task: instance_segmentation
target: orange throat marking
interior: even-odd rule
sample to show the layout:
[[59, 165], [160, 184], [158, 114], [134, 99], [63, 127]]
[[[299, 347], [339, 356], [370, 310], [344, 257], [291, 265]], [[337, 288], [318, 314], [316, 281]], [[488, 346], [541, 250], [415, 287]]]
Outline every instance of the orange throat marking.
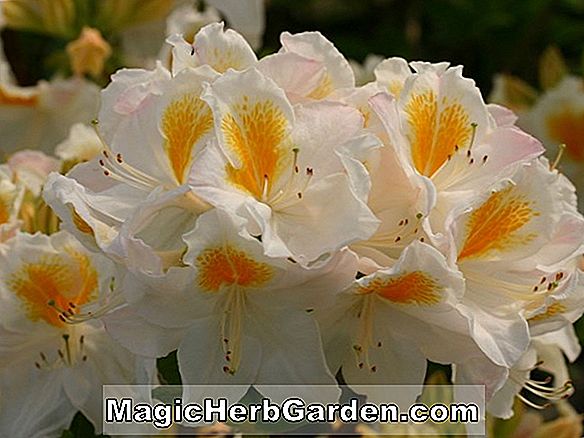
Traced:
[[376, 278], [367, 285], [360, 288], [358, 292], [364, 294], [376, 293], [377, 295], [394, 303], [403, 304], [433, 305], [440, 302], [442, 289], [440, 285], [431, 277], [425, 273], [420, 271], [414, 271], [409, 273], [387, 279]]
[[211, 292], [217, 292], [224, 286], [259, 287], [268, 282], [272, 276], [272, 269], [266, 264], [256, 261], [245, 253], [231, 246], [228, 245], [224, 247], [210, 248], [203, 251], [197, 258], [196, 264], [199, 270], [199, 286], [204, 290]]
[[446, 162], [457, 146], [465, 146], [471, 137], [472, 127], [467, 113], [462, 105], [456, 102], [450, 103], [445, 98], [439, 103], [434, 92], [430, 90], [422, 94], [413, 95], [405, 109], [410, 127], [411, 133], [408, 137], [411, 144], [413, 161], [416, 168], [421, 174], [430, 177]]
[[525, 245], [536, 237], [532, 234], [522, 234], [518, 232], [534, 217], [539, 216], [538, 212], [532, 209], [533, 202], [526, 199], [523, 195], [515, 193], [514, 187], [510, 186], [494, 193], [478, 208], [472, 212], [467, 223], [466, 238], [463, 246], [458, 256], [459, 261], [471, 258], [477, 258], [490, 254], [494, 251], [503, 251], [518, 245]]
[[237, 118], [231, 114], [226, 114], [221, 123], [221, 127], [226, 143], [239, 159], [240, 163], [239, 168], [227, 163], [226, 170], [228, 180], [234, 185], [243, 189], [258, 199], [262, 198], [263, 194], [272, 186], [286, 164], [284, 158], [292, 154], [284, 154], [284, 147], [287, 143], [288, 131], [287, 120], [281, 110], [269, 100], [250, 104], [248, 98], [244, 96], [242, 103], [234, 107]]
[[87, 255], [68, 249], [68, 255], [72, 258], [73, 264], [58, 255], [44, 257], [36, 263], [24, 263], [18, 272], [13, 273], [8, 283], [9, 287], [23, 302], [29, 319], [34, 322], [43, 321], [56, 327], [61, 327], [66, 325], [59, 317], [58, 309], [74, 309], [91, 301], [95, 296], [98, 286], [98, 276]]
[[34, 94], [29, 96], [20, 96], [16, 94], [11, 93], [0, 86], [0, 105], [7, 105], [25, 107], [36, 107], [38, 104], [38, 95]]
[[191, 164], [195, 146], [213, 127], [213, 117], [210, 108], [195, 93], [189, 93], [171, 102], [165, 110], [162, 120], [162, 129], [165, 139], [165, 151], [178, 184], [184, 183], [186, 179], [186, 174]]
[[10, 219], [10, 210], [7, 202], [0, 196], [0, 225], [7, 223]]

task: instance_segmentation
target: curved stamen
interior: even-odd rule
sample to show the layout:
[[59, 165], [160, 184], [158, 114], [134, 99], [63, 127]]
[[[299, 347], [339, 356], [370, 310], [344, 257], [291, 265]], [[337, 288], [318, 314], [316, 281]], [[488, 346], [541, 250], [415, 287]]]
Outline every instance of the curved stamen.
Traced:
[[241, 351], [242, 331], [243, 325], [242, 316], [245, 306], [245, 292], [238, 287], [233, 287], [228, 292], [221, 322], [221, 341], [227, 364], [223, 368], [224, 372], [232, 375], [235, 374], [239, 367], [241, 358]]
[[382, 341], [374, 342], [374, 329], [373, 325], [374, 319], [374, 311], [373, 301], [375, 297], [370, 294], [361, 297], [354, 308], [359, 319], [359, 326], [355, 343], [352, 347], [356, 357], [357, 368], [361, 369], [365, 368], [371, 372], [377, 372], [377, 365], [371, 362], [370, 357], [370, 348], [375, 347], [382, 348]]

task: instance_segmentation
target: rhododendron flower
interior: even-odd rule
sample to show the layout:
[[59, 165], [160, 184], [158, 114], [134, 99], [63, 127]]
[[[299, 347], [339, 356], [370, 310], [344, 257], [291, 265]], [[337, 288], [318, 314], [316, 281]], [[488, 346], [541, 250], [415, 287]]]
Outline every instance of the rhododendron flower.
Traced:
[[[409, 74], [395, 100], [383, 95], [372, 98], [372, 106], [384, 124], [391, 141], [402, 156], [411, 163], [418, 173], [431, 179], [436, 188], [438, 202], [429, 217], [429, 230], [436, 240], [444, 231], [444, 222], [449, 212], [457, 203], [473, 198], [478, 190], [513, 172], [517, 165], [541, 154], [543, 150], [539, 142], [513, 125], [515, 119], [512, 114], [497, 107], [490, 107], [485, 104], [473, 81], [462, 76], [460, 67], [449, 68], [447, 63], [434, 64], [422, 63], [410, 63], [415, 72]], [[392, 63], [403, 73], [404, 63], [394, 59]], [[397, 105], [397, 117], [392, 107]]]
[[[245, 220], [216, 209], [201, 216], [192, 232], [184, 237], [189, 249], [183, 258], [186, 268], [170, 268], [164, 276], [150, 276], [138, 273], [128, 275], [123, 287], [130, 308], [105, 316], [108, 330], [128, 348], [145, 355], [160, 356], [178, 348], [178, 360], [183, 383], [201, 385], [255, 385], [263, 394], [276, 396], [280, 389], [261, 385], [283, 385], [334, 384], [334, 377], [327, 369], [319, 338], [319, 332], [311, 312], [330, 303], [334, 294], [351, 283], [356, 272], [356, 259], [347, 251], [338, 252], [325, 266], [308, 270], [286, 257], [270, 258], [265, 255], [261, 243], [245, 231]], [[247, 388], [243, 386], [238, 397], [243, 396]]]
[[[63, 220], [65, 227], [92, 248], [98, 247], [121, 263], [154, 272], [177, 263], [184, 249], [179, 230], [188, 231], [196, 219], [197, 215], [211, 207], [193, 194], [187, 183], [194, 160], [213, 131], [213, 118], [210, 108], [199, 97], [203, 82], [214, 78], [216, 74], [207, 68], [182, 71], [174, 77], [159, 65], [155, 71], [127, 70], [115, 75], [111, 84], [103, 91], [103, 101], [98, 128], [102, 136], [102, 154], [90, 162], [76, 167], [68, 176], [52, 175], [46, 186], [45, 199]], [[160, 234], [157, 221], [170, 221], [176, 226], [167, 228], [170, 234]], [[144, 153], [145, 146], [150, 153]]]
[[319, 100], [336, 100], [335, 92], [355, 87], [354, 73], [349, 63], [333, 44], [318, 32], [307, 32], [296, 34], [285, 32], [280, 37], [282, 47], [278, 53], [264, 57], [258, 64], [257, 68], [286, 92], [287, 96], [292, 103]]
[[105, 331], [100, 321], [94, 319], [74, 324], [68, 322], [83, 321], [83, 308], [99, 300], [100, 292], [109, 290], [114, 272], [110, 263], [103, 257], [87, 253], [71, 235], [58, 233], [51, 236], [19, 234], [8, 242], [0, 255], [0, 390], [3, 406], [0, 410], [0, 433], [4, 436], [53, 436], [67, 427], [78, 410], [88, 417], [99, 432], [102, 422], [102, 385], [148, 383], [147, 376], [151, 375], [154, 363], [135, 356], [115, 342]]
[[34, 87], [21, 87], [15, 84], [9, 66], [0, 57], [0, 130], [2, 134], [0, 141], [0, 149], [4, 152], [9, 153], [21, 149], [41, 149], [48, 153], [54, 146], [65, 138], [69, 129], [73, 124], [81, 122], [89, 123], [96, 116], [98, 104], [98, 87], [83, 79], [55, 79], [51, 81], [41, 81]]
[[512, 366], [528, 347], [530, 336], [524, 314], [527, 310], [534, 312], [550, 303], [550, 294], [568, 294], [571, 288], [577, 287], [578, 263], [584, 242], [584, 219], [576, 210], [572, 185], [555, 171], [550, 171], [546, 161], [536, 160], [519, 168], [510, 180], [504, 179], [468, 205], [464, 205], [451, 216], [450, 229], [453, 237], [452, 256], [465, 276], [467, 289], [463, 300], [473, 321], [473, 334], [489, 357], [499, 365]]
[[305, 265], [331, 253], [351, 242], [369, 237], [377, 229], [378, 222], [354, 187], [367, 182], [367, 175], [358, 175], [361, 180], [351, 181], [340, 159], [342, 146], [351, 144], [346, 155], [358, 149], [360, 143], [370, 144], [370, 139], [362, 132], [363, 120], [359, 112], [342, 104], [316, 103], [292, 107], [281, 89], [254, 68], [243, 72], [229, 71], [206, 88], [203, 98], [211, 107], [213, 111], [217, 142], [209, 144], [195, 164], [191, 179], [195, 192], [212, 204], [251, 218], [249, 229], [253, 235], [261, 235], [267, 256], [288, 256]]
[[103, 150], [103, 146], [94, 128], [89, 125], [81, 124], [75, 124], [70, 129], [68, 137], [62, 142], [55, 146], [55, 155], [65, 162], [78, 164], [77, 163], [89, 161], [99, 155]]
[[[584, 81], [581, 77], [566, 76], [559, 84], [548, 90], [538, 99], [530, 110], [521, 115], [520, 121], [524, 128], [542, 140], [552, 156], [559, 153], [559, 145], [565, 145], [565, 153], [561, 163], [562, 170], [574, 183], [579, 191], [584, 185], [584, 181], [582, 169], [584, 164]], [[579, 207], [583, 208], [582, 200]]]
[[224, 30], [223, 22], [209, 24], [201, 29], [195, 36], [192, 44], [188, 43], [182, 36], [176, 35], [169, 37], [168, 41], [173, 47], [172, 56], [173, 54], [172, 70], [175, 75], [182, 70], [188, 67], [196, 68], [203, 65], [207, 65], [219, 73], [223, 73], [229, 69], [242, 70], [257, 64], [257, 57], [245, 39], [238, 33], [231, 29]]
[[[481, 356], [480, 351], [469, 335], [467, 320], [457, 308], [464, 293], [464, 281], [461, 273], [447, 265], [446, 260], [437, 250], [426, 244], [415, 241], [406, 247], [397, 263], [391, 268], [382, 269], [361, 278], [339, 296], [336, 306], [318, 313], [323, 325], [325, 347], [331, 370], [336, 371], [341, 365], [344, 380], [359, 392], [359, 385], [386, 384], [422, 384], [426, 371], [426, 358], [447, 364], [456, 358]], [[371, 397], [379, 397], [372, 392]]]
[[23, 150], [14, 154], [8, 159], [7, 164], [14, 174], [14, 178], [22, 183], [35, 197], [40, 195], [42, 187], [48, 176], [52, 172], [58, 171], [60, 166], [59, 160], [49, 156], [40, 151], [28, 150]]
[[[538, 410], [548, 406], [550, 402], [558, 401], [566, 398], [572, 394], [574, 389], [568, 373], [565, 356], [571, 361], [575, 360], [580, 353], [581, 348], [573, 328], [569, 327], [564, 330], [553, 332], [546, 335], [534, 337], [529, 348], [509, 372], [509, 377], [504, 386], [493, 396], [488, 405], [489, 412], [499, 418], [510, 418], [513, 414], [513, 405], [515, 397], [519, 397], [526, 404]], [[530, 374], [535, 369], [540, 369], [550, 374], [554, 381], [554, 386], [549, 386], [551, 378], [541, 381], [531, 378]], [[525, 395], [521, 394], [522, 389]]]

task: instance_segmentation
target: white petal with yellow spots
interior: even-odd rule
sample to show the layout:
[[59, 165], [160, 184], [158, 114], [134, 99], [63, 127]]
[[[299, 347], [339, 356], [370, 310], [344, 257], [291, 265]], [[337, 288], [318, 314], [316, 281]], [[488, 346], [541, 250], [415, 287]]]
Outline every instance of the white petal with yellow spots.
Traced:
[[452, 223], [454, 242], [452, 256], [465, 276], [468, 285], [463, 304], [468, 307], [466, 311], [474, 321], [473, 328], [485, 351], [497, 364], [512, 366], [529, 345], [529, 335], [525, 312], [542, 312], [553, 303], [552, 295], [568, 293], [574, 288], [584, 240], [584, 218], [575, 212], [574, 199], [566, 194], [566, 181], [555, 171], [549, 170], [547, 161], [537, 160], [518, 169], [512, 179], [498, 184], [471, 205], [459, 210], [460, 214]]
[[[255, 235], [260, 235], [267, 254], [273, 256], [290, 256], [304, 265], [332, 253], [353, 240], [367, 238], [376, 229], [377, 221], [365, 204], [365, 199], [352, 189], [361, 183], [353, 184], [343, 166], [339, 151], [345, 145], [352, 144], [351, 151], [358, 150], [360, 142], [371, 143], [362, 130], [363, 118], [359, 112], [345, 105], [329, 102], [317, 102], [292, 108], [283, 91], [256, 69], [243, 72], [228, 72], [208, 87], [203, 97], [213, 109], [218, 145], [210, 144], [195, 165], [191, 182], [196, 193], [213, 205], [224, 208], [251, 219], [248, 229]], [[361, 174], [358, 178], [367, 180], [367, 174]]]
[[[103, 384], [146, 384], [151, 382], [136, 380], [142, 369], [145, 375], [151, 374], [154, 362], [141, 360], [113, 341], [97, 319], [84, 322], [88, 306], [101, 305], [101, 299], [109, 294], [115, 270], [103, 257], [87, 252], [71, 235], [61, 232], [51, 236], [19, 234], [8, 242], [4, 252], [0, 253], [0, 368], [0, 391], [4, 397], [10, 396], [10, 405], [4, 405], [0, 413], [0, 433], [4, 436], [22, 436], [24, 430], [27, 436], [38, 436], [39, 431], [51, 435], [66, 426], [78, 409], [92, 421], [97, 431], [101, 430], [101, 388]], [[24, 422], [20, 416], [22, 412], [40, 412]]]
[[[338, 252], [329, 263], [320, 268], [307, 270], [287, 258], [270, 258], [264, 255], [261, 243], [245, 231], [244, 220], [217, 209], [201, 215], [194, 230], [184, 238], [189, 248], [183, 259], [187, 267], [170, 269], [162, 278], [139, 274], [128, 276], [123, 288], [137, 324], [148, 324], [152, 343], [134, 342], [124, 331], [126, 326], [111, 323], [108, 329], [129, 348], [144, 354], [157, 354], [178, 347], [178, 358], [183, 382], [191, 384], [218, 385], [222, 384], [267, 385], [333, 383], [334, 379], [326, 367], [315, 322], [311, 315], [313, 309], [330, 304], [333, 294], [351, 283], [356, 271], [356, 258], [347, 251]], [[161, 350], [152, 350], [155, 345]]]
[[[445, 220], [457, 203], [468, 202], [485, 187], [511, 174], [521, 164], [541, 154], [543, 150], [538, 141], [514, 126], [514, 118], [497, 107], [485, 105], [478, 89], [473, 81], [462, 76], [461, 67], [450, 67], [446, 64], [412, 63], [413, 72], [406, 80], [396, 101], [375, 95], [371, 100], [372, 108], [381, 120], [389, 140], [418, 173], [431, 179], [437, 191], [436, 205], [430, 215], [425, 229], [437, 244], [444, 246]], [[404, 67], [397, 59], [389, 61], [394, 64]], [[397, 106], [397, 113], [391, 106]]]
[[481, 352], [470, 336], [468, 320], [456, 309], [464, 292], [464, 282], [460, 272], [447, 266], [445, 258], [431, 246], [416, 241], [407, 247], [394, 267], [379, 270], [356, 281], [353, 286], [338, 296], [337, 305], [319, 312], [317, 316], [322, 324], [325, 348], [331, 371], [336, 372], [340, 367], [347, 383], [359, 390], [359, 385], [376, 384], [422, 384], [428, 359], [444, 363], [476, 355]]

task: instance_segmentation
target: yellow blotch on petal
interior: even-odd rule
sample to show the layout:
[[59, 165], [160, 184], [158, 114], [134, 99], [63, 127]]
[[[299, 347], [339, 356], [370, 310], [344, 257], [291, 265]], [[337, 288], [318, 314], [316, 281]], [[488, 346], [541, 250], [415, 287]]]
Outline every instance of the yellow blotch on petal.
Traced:
[[478, 208], [472, 212], [466, 227], [466, 238], [463, 246], [458, 256], [459, 261], [470, 258], [478, 258], [489, 254], [493, 251], [504, 251], [518, 245], [524, 245], [531, 241], [535, 236], [531, 234], [520, 234], [520, 229], [524, 226], [534, 217], [539, 216], [539, 212], [533, 210], [532, 206], [533, 202], [527, 199], [521, 194], [516, 193], [513, 185], [494, 193]]
[[188, 93], [170, 103], [163, 114], [162, 123], [162, 131], [166, 140], [164, 148], [177, 182], [181, 184], [185, 182], [192, 160], [194, 146], [213, 128], [213, 117], [210, 109], [205, 102], [201, 100], [196, 93]]
[[536, 315], [529, 319], [529, 321], [541, 321], [565, 313], [567, 309], [566, 306], [559, 302], [555, 302], [548, 306], [545, 312]]
[[547, 121], [547, 128], [551, 138], [560, 143], [566, 144], [566, 148], [569, 155], [572, 159], [579, 161], [584, 161], [584, 111], [579, 113], [567, 109], [561, 113], [551, 116]]
[[83, 219], [75, 209], [71, 207], [71, 211], [73, 223], [75, 226], [81, 233], [90, 235], [94, 236], [94, 234], [93, 230], [89, 224]]
[[228, 179], [232, 184], [245, 190], [255, 197], [261, 199], [264, 193], [269, 190], [286, 164], [285, 159], [293, 154], [284, 155], [283, 145], [285, 146], [288, 134], [288, 122], [281, 109], [272, 102], [268, 100], [258, 102], [251, 104], [245, 96], [243, 102], [235, 107], [235, 114], [228, 113], [221, 121], [221, 129], [228, 147], [236, 154], [240, 162], [239, 168], [227, 163], [226, 170]]
[[403, 89], [404, 83], [403, 81], [395, 80], [389, 84], [387, 88], [390, 94], [396, 97], [398, 97]]
[[59, 328], [65, 324], [59, 317], [58, 309], [68, 309], [73, 312], [80, 306], [85, 304], [94, 299], [98, 285], [98, 275], [87, 255], [68, 249], [69, 261], [60, 256], [54, 256], [46, 257], [34, 263], [24, 263], [17, 272], [12, 274], [8, 282], [9, 289], [24, 302], [28, 318], [33, 322], [42, 321]]
[[199, 270], [199, 286], [203, 289], [210, 292], [215, 292], [219, 291], [221, 287], [226, 286], [257, 287], [261, 286], [270, 280], [272, 276], [272, 271], [269, 265], [257, 261], [250, 257], [244, 252], [228, 245], [223, 247], [211, 248], [205, 250], [197, 257], [196, 264]]
[[333, 89], [334, 89], [331, 76], [326, 72], [318, 85], [308, 96], [308, 98], [318, 100], [323, 99], [332, 93]]
[[39, 99], [37, 94], [23, 95], [16, 94], [4, 89], [1, 85], [0, 88], [0, 105], [7, 105], [25, 107], [37, 107]]
[[434, 92], [430, 90], [424, 93], [411, 96], [405, 110], [408, 116], [408, 121], [412, 133], [407, 137], [411, 144], [412, 157], [417, 170], [423, 175], [430, 177], [444, 164], [457, 146], [464, 147], [471, 137], [472, 127], [468, 115], [463, 106], [456, 102], [450, 102], [444, 97], [440, 105]]
[[401, 275], [397, 277], [386, 279], [377, 278], [372, 281], [366, 286], [360, 288], [359, 293], [365, 294], [374, 293], [392, 302], [399, 304], [433, 305], [439, 303], [441, 299], [442, 288], [434, 279], [424, 272], [418, 271], [413, 272]]
[[211, 56], [207, 63], [216, 71], [219, 73], [224, 73], [230, 68], [237, 70], [242, 70], [246, 67], [243, 65], [243, 61], [240, 54], [234, 49], [227, 49], [221, 50], [218, 48], [213, 48], [211, 51]]

